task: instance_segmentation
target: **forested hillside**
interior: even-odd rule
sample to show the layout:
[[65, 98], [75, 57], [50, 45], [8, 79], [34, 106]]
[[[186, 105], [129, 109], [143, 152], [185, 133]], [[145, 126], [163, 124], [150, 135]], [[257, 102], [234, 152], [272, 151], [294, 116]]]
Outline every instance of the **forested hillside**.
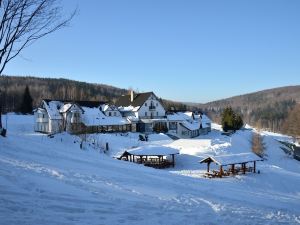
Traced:
[[30, 93], [33, 99], [33, 105], [37, 106], [43, 98], [55, 99], [74, 100], [110, 101], [123, 94], [127, 94], [127, 90], [114, 87], [102, 84], [92, 84], [70, 80], [64, 79], [43, 78], [29, 77], [5, 76], [0, 76], [0, 87], [2, 91], [7, 96], [4, 96], [5, 100], [6, 110], [11, 111], [17, 111], [20, 104], [21, 104], [22, 96], [27, 85], [29, 87]]
[[[15, 76], [0, 76], [0, 89], [2, 92], [1, 100], [2, 98], [3, 111], [18, 112], [21, 106], [25, 88], [28, 86], [33, 102], [34, 107], [38, 106], [43, 98], [51, 99], [74, 100], [81, 101], [79, 100], [96, 101], [101, 101], [114, 102], [120, 95], [128, 94], [128, 90], [115, 87], [103, 84], [95, 84], [65, 79], [43, 78]], [[174, 108], [177, 110], [183, 110], [187, 109], [187, 106], [181, 103], [161, 99], [167, 109]]]
[[[300, 86], [290, 86], [288, 87], [282, 87], [239, 96], [212, 102], [201, 105], [202, 109], [208, 113], [212, 117], [214, 121], [220, 121], [220, 115], [223, 110], [226, 106], [230, 106], [236, 111], [240, 112], [243, 116], [243, 120], [247, 123], [252, 125], [256, 127], [278, 132], [289, 133], [288, 128], [292, 125], [294, 118], [295, 113], [291, 114], [295, 108], [300, 102]], [[300, 123], [293, 126], [299, 127], [298, 135], [300, 135]]]

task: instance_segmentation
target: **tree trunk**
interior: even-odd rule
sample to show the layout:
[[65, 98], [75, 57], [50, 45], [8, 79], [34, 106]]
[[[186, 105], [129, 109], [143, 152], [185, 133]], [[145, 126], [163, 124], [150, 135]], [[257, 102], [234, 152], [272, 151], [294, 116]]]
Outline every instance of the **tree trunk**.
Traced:
[[2, 102], [0, 102], [0, 128], [2, 128], [2, 105], [1, 107]]

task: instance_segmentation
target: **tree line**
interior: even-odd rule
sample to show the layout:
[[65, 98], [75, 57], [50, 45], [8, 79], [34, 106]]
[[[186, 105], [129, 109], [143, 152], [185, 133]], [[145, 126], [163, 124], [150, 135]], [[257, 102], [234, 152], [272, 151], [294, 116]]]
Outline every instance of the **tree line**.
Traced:
[[[48, 99], [68, 101], [95, 101], [108, 102], [113, 104], [120, 96], [128, 94], [129, 90], [102, 84], [94, 84], [65, 79], [44, 78], [11, 76], [0, 76], [0, 89], [1, 93], [0, 100], [4, 112], [20, 112], [23, 103], [26, 86], [32, 99], [32, 104], [33, 108], [38, 107], [42, 99]], [[182, 103], [160, 99], [167, 111], [182, 111], [195, 109], [188, 106]]]

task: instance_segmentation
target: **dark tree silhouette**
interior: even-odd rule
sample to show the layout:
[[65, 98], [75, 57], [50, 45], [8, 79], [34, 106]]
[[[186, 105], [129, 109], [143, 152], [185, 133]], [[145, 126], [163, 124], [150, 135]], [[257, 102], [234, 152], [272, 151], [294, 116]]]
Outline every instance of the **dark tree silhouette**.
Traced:
[[20, 112], [24, 114], [32, 114], [33, 108], [32, 104], [33, 100], [30, 94], [30, 92], [28, 86], [26, 86], [23, 97], [23, 99], [22, 103], [20, 107]]
[[240, 129], [243, 125], [243, 121], [241, 115], [240, 115], [233, 111], [234, 110], [230, 107], [226, 107], [222, 113], [221, 118], [222, 127], [224, 131], [233, 130], [235, 131]]

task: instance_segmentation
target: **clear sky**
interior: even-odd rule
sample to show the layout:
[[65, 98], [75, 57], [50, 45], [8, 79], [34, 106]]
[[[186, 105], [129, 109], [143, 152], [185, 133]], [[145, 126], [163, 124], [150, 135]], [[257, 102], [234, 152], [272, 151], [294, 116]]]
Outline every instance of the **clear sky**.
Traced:
[[103, 83], [125, 88], [131, 87], [140, 91], [154, 91], [158, 96], [174, 100], [194, 102], [204, 102], [269, 88], [290, 85], [300, 85], [300, 0], [293, 0], [182, 0], [82, 0], [63, 0], [62, 3], [67, 14], [77, 6], [79, 11], [70, 26], [38, 41], [27, 49], [14, 61], [9, 64], [4, 73], [10, 75], [30, 75], [46, 77], [61, 77], [89, 82]]

